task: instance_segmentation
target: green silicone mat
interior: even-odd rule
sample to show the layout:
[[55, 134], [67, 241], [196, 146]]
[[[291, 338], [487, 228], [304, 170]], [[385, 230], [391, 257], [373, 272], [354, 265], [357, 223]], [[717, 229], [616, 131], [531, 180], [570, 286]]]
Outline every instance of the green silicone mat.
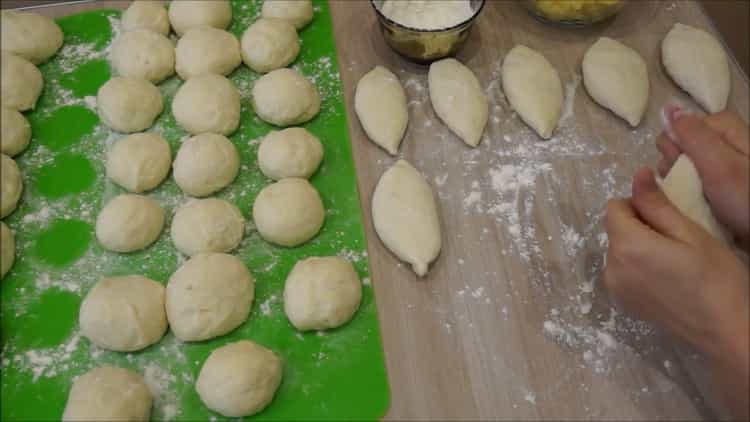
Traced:
[[[372, 420], [383, 416], [388, 404], [388, 391], [373, 292], [369, 282], [367, 257], [328, 3], [315, 1], [315, 20], [301, 32], [302, 51], [294, 66], [316, 83], [323, 100], [320, 115], [304, 126], [321, 139], [325, 149], [324, 163], [311, 180], [321, 194], [327, 213], [324, 228], [312, 242], [294, 249], [277, 248], [263, 241], [252, 227], [250, 212], [255, 195], [270, 182], [260, 173], [256, 161], [257, 140], [273, 128], [257, 119], [250, 106], [250, 90], [258, 75], [241, 65], [230, 77], [242, 96], [242, 121], [239, 129], [231, 138], [240, 153], [242, 163], [239, 178], [217, 196], [236, 204], [247, 218], [250, 228], [236, 254], [245, 262], [256, 280], [256, 296], [248, 321], [228, 336], [200, 343], [181, 344], [169, 333], [156, 345], [136, 353], [114, 353], [95, 348], [78, 331], [77, 316], [82, 297], [101, 276], [138, 273], [165, 283], [173, 271], [184, 261], [173, 246], [166, 227], [159, 240], [145, 251], [122, 255], [104, 251], [95, 240], [93, 228], [97, 214], [106, 201], [123, 191], [104, 177], [104, 160], [106, 148], [123, 135], [113, 133], [100, 123], [95, 110], [97, 89], [111, 76], [106, 53], [113, 38], [117, 35], [120, 11], [94, 11], [58, 19], [65, 34], [65, 45], [54, 59], [41, 66], [46, 86], [34, 112], [26, 113], [34, 131], [31, 146], [16, 159], [24, 175], [25, 191], [18, 209], [4, 221], [16, 232], [17, 261], [1, 284], [2, 381], [0, 387], [2, 420], [60, 420], [72, 379], [95, 366], [110, 364], [131, 368], [144, 375], [155, 396], [152, 420], [219, 420], [223, 417], [204, 408], [193, 387], [198, 371], [210, 351], [228, 342], [249, 338], [276, 351], [285, 360], [283, 381], [272, 404], [252, 420]], [[284, 279], [295, 262], [306, 256], [342, 255], [352, 261], [364, 282], [362, 306], [350, 323], [338, 329], [322, 333], [297, 333], [286, 320], [281, 299]], [[176, 76], [158, 85], [165, 98], [165, 110], [151, 130], [163, 134], [175, 154], [185, 133], [178, 128], [170, 111], [171, 99], [182, 82]], [[258, 15], [262, 1], [234, 0], [231, 30], [238, 37]], [[147, 195], [158, 200], [171, 216], [175, 208], [187, 200], [171, 178]]]

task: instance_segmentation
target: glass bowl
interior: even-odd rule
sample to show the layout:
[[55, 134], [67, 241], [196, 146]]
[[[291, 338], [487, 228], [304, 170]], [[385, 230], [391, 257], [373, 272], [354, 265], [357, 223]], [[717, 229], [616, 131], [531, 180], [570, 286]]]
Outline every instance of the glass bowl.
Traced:
[[530, 13], [539, 19], [545, 22], [570, 26], [587, 26], [595, 24], [611, 18], [620, 12], [625, 4], [625, 0], [523, 0], [521, 2]]

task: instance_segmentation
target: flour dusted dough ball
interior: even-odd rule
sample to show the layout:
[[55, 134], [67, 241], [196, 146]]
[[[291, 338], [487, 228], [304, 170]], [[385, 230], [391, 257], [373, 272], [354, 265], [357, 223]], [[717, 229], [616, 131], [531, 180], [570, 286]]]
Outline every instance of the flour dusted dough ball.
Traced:
[[292, 177], [307, 179], [318, 169], [323, 157], [323, 147], [318, 138], [303, 128], [289, 128], [279, 131], [273, 131], [266, 135], [261, 142], [257, 154], [259, 167], [265, 176], [275, 180]]
[[173, 113], [177, 122], [183, 129], [192, 134], [199, 134], [209, 132], [216, 133], [228, 136], [238, 129], [240, 118], [240, 96], [234, 85], [226, 78], [220, 75], [206, 74], [191, 78], [182, 85], [175, 95], [172, 106]]
[[272, 351], [253, 342], [245, 340], [227, 344], [214, 350], [205, 361], [200, 371], [196, 384], [196, 390], [204, 404], [210, 409], [228, 417], [239, 417], [253, 415], [264, 409], [273, 399], [274, 395], [280, 384], [282, 376], [282, 362]]
[[263, 18], [277, 18], [287, 20], [298, 29], [305, 27], [313, 18], [313, 8], [311, 0], [265, 0], [263, 4], [261, 13]]
[[134, 0], [123, 14], [121, 22], [122, 28], [124, 32], [140, 29], [150, 30], [166, 36], [169, 34], [170, 28], [168, 13], [162, 1], [148, 0]]
[[281, 127], [300, 124], [308, 121], [317, 115], [320, 109], [320, 96], [315, 86], [306, 78], [297, 71], [292, 69], [283, 68], [270, 72], [256, 81], [252, 91], [253, 103], [255, 111], [262, 120]]
[[116, 252], [126, 253], [143, 249], [153, 243], [160, 236], [164, 223], [164, 212], [158, 202], [145, 196], [130, 194], [123, 194], [116, 197], [106, 204], [97, 218], [96, 225], [96, 237], [105, 249]]
[[11, 214], [16, 208], [19, 200], [23, 191], [23, 183], [20, 171], [15, 161], [3, 153], [0, 157], [0, 218], [3, 218]]
[[236, 248], [241, 241], [244, 233], [244, 219], [239, 209], [229, 202], [221, 199], [211, 198], [200, 200], [194, 200], [179, 208], [174, 216], [171, 227], [171, 236], [176, 248], [181, 252], [189, 256], [193, 256], [199, 253], [210, 252], [228, 252]]
[[15, 238], [14, 234], [4, 222], [0, 222], [0, 280], [8, 273], [14, 262], [15, 258]]
[[157, 83], [172, 75], [175, 69], [175, 50], [172, 42], [165, 36], [153, 31], [145, 29], [138, 29], [121, 34], [113, 43], [111, 53], [111, 60], [116, 73], [121, 76], [145, 79], [153, 83]]
[[171, 154], [169, 145], [160, 135], [153, 133], [140, 133], [130, 135], [115, 142], [107, 155], [106, 172], [108, 177], [116, 183], [131, 192], [139, 193], [153, 189], [159, 185], [168, 174], [171, 164]]
[[32, 63], [25, 59], [15, 55], [3, 51], [0, 55], [1, 59], [0, 66], [0, 75], [1, 79], [0, 94], [2, 106], [21, 111], [29, 110], [34, 108], [43, 88], [43, 79], [40, 71]]
[[119, 277], [103, 278], [96, 283], [83, 300], [79, 315], [79, 323], [82, 335], [99, 347], [109, 350], [124, 352], [141, 350], [159, 341], [167, 331], [167, 323], [165, 307], [165, 289], [160, 283], [138, 275], [131, 275]]
[[324, 222], [325, 212], [320, 196], [313, 186], [306, 179], [294, 178], [286, 178], [264, 188], [258, 195], [253, 205], [253, 218], [260, 235], [267, 241], [281, 246], [292, 247], [302, 244], [313, 238], [320, 230]]
[[77, 378], [73, 383], [62, 417], [62, 421], [67, 422], [94, 421], [148, 421], [150, 416], [152, 403], [152, 395], [142, 376], [130, 370], [111, 366], [104, 366], [93, 369]]
[[34, 13], [30, 13], [14, 11], [2, 11], [0, 26], [2, 45], [2, 50], [25, 58], [34, 64], [41, 64], [54, 55], [63, 44], [63, 34], [60, 28], [51, 18]]
[[190, 29], [199, 26], [208, 26], [220, 29], [226, 29], [230, 24], [232, 17], [231, 3], [227, 0], [181, 0], [177, 1], [172, 1], [169, 6], [169, 16], [171, 24], [175, 32], [181, 36]]
[[225, 136], [209, 133], [205, 133], [193, 137], [184, 142], [178, 151], [173, 166], [173, 172], [176, 183], [187, 194], [196, 197], [204, 197], [220, 190], [232, 183], [239, 171], [239, 156], [233, 144]]
[[231, 255], [219, 253], [206, 253], [196, 255], [183, 264], [171, 277], [167, 285], [166, 300], [166, 310], [171, 329], [176, 337], [183, 341], [201, 341], [224, 335], [241, 325], [248, 317], [254, 297], [254, 280], [241, 260]]
[[29, 122], [21, 113], [16, 110], [2, 106], [0, 110], [1, 115], [0, 130], [0, 152], [12, 157], [23, 151], [29, 144], [31, 137], [31, 128]]
[[247, 66], [258, 73], [264, 73], [287, 66], [295, 60], [300, 50], [299, 38], [295, 29], [289, 22], [281, 19], [263, 18], [250, 25], [243, 35], [241, 43], [242, 49], [242, 58]]
[[99, 115], [104, 124], [116, 131], [124, 133], [131, 133], [141, 131], [150, 128], [154, 121], [163, 110], [163, 103], [161, 94], [158, 88], [147, 80], [129, 77], [114, 77], [101, 86], [98, 92], [97, 103]]
[[176, 71], [183, 81], [195, 76], [209, 73], [227, 75], [233, 71], [242, 61], [240, 50], [240, 43], [234, 35], [226, 31], [206, 26], [191, 28], [179, 40], [176, 47]]

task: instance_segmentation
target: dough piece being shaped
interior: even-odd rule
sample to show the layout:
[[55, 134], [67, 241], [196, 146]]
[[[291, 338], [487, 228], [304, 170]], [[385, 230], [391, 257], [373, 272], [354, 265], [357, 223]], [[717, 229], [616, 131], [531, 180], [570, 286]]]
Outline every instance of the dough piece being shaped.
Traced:
[[259, 166], [264, 175], [275, 180], [292, 177], [308, 179], [318, 168], [322, 160], [324, 151], [321, 142], [312, 134], [304, 128], [290, 128], [279, 131], [272, 131], [263, 138], [258, 149], [257, 158]]
[[212, 351], [200, 370], [195, 388], [202, 402], [210, 409], [227, 417], [240, 417], [253, 415], [264, 409], [272, 400], [282, 378], [282, 361], [269, 349], [247, 340], [243, 340], [227, 344]]
[[111, 51], [111, 59], [113, 67], [120, 76], [145, 79], [153, 83], [157, 83], [167, 78], [173, 74], [175, 69], [175, 49], [171, 41], [165, 36], [153, 31], [144, 29], [138, 29], [121, 34], [114, 42]]
[[295, 60], [300, 50], [300, 42], [295, 28], [287, 21], [279, 19], [261, 18], [247, 28], [242, 37], [241, 44], [242, 58], [245, 64], [257, 73], [264, 73], [285, 67]]
[[109, 201], [99, 214], [96, 221], [96, 237], [105, 249], [116, 252], [126, 253], [143, 249], [150, 245], [157, 240], [163, 228], [165, 218], [163, 210], [158, 202], [145, 196], [130, 194], [122, 194]]
[[680, 87], [687, 92], [705, 109], [712, 114], [725, 110], [730, 92], [731, 78], [728, 57], [722, 45], [711, 35], [706, 31], [686, 25], [676, 23], [663, 40], [661, 49], [662, 61], [667, 72]]
[[62, 417], [62, 422], [99, 421], [148, 421], [151, 413], [152, 397], [150, 390], [141, 375], [130, 370], [111, 366], [104, 366], [93, 369], [77, 378], [73, 383]]
[[375, 230], [385, 246], [400, 259], [412, 265], [414, 272], [419, 276], [425, 276], [429, 266], [437, 257], [441, 248], [441, 235], [437, 207], [431, 188], [422, 175], [405, 160], [400, 160], [382, 175], [375, 189], [372, 200], [372, 213]]
[[21, 174], [16, 162], [5, 154], [0, 154], [0, 218], [4, 218], [12, 213], [16, 209], [23, 190], [23, 182]]
[[338, 327], [348, 322], [356, 312], [360, 304], [362, 293], [361, 283], [358, 276], [351, 263], [340, 257], [333, 256], [329, 257], [312, 257], [297, 262], [287, 277], [284, 286], [284, 310], [289, 320], [296, 329], [301, 331], [316, 330], [324, 330]]
[[243, 61], [240, 52], [240, 43], [234, 35], [224, 30], [206, 26], [190, 28], [179, 40], [176, 47], [176, 70], [179, 76], [184, 80], [204, 74], [211, 74], [228, 75]]
[[169, 18], [173, 29], [180, 37], [189, 30], [198, 26], [208, 26], [220, 29], [226, 29], [230, 25], [232, 17], [231, 3], [227, 0], [181, 0], [177, 1], [171, 1], [169, 5]]
[[428, 72], [429, 94], [434, 109], [439, 118], [458, 136], [469, 146], [476, 147], [480, 142], [488, 120], [489, 110], [488, 100], [479, 81], [470, 69], [455, 59], [449, 58], [432, 63]]
[[280, 246], [291, 247], [300, 245], [315, 237], [322, 227], [325, 219], [325, 212], [322, 201], [318, 192], [306, 179], [294, 178], [286, 178], [264, 188], [257, 196], [253, 205], [253, 218], [258, 231], [264, 240]]
[[123, 133], [130, 133], [142, 131], [151, 127], [154, 121], [163, 110], [163, 103], [161, 93], [157, 87], [145, 79], [126, 77], [114, 77], [101, 86], [98, 92], [97, 103], [100, 118], [104, 124], [116, 131]]
[[312, 21], [313, 17], [313, 8], [311, 0], [265, 0], [262, 7], [261, 13], [263, 18], [275, 18], [287, 20], [299, 30]]
[[43, 88], [43, 79], [40, 71], [32, 63], [25, 59], [15, 55], [3, 51], [0, 55], [1, 59], [0, 68], [0, 94], [2, 106], [20, 111], [26, 111], [34, 108]]
[[159, 283], [139, 275], [130, 275], [119, 277], [103, 278], [96, 283], [83, 300], [79, 315], [79, 323], [82, 335], [101, 348], [121, 352], [129, 352], [143, 349], [159, 341], [164, 335], [167, 329], [167, 321], [165, 307], [165, 288]]
[[15, 258], [15, 235], [4, 222], [0, 222], [0, 279], [4, 278], [13, 265]]
[[214, 74], [204, 74], [190, 79], [181, 86], [173, 99], [172, 110], [177, 123], [186, 131], [195, 135], [210, 132], [228, 136], [235, 132], [239, 125], [240, 119], [240, 95], [233, 83], [223, 76]]
[[602, 37], [591, 46], [584, 55], [582, 65], [584, 84], [588, 92], [595, 101], [625, 120], [634, 127], [639, 124], [648, 105], [649, 93], [649, 83], [647, 65], [641, 56], [634, 50], [615, 40], [606, 37]]
[[155, 133], [140, 133], [130, 135], [117, 141], [107, 154], [106, 173], [108, 177], [120, 186], [134, 193], [141, 193], [156, 188], [166, 177], [172, 164], [170, 147], [163, 137]]
[[231, 255], [218, 253], [207, 253], [194, 256], [183, 264], [170, 278], [166, 290], [166, 310], [171, 330], [177, 338], [183, 341], [201, 341], [221, 336], [230, 332], [243, 323], [248, 317], [254, 297], [254, 280], [241, 260]]
[[150, 30], [166, 36], [169, 35], [170, 29], [169, 17], [166, 9], [162, 1], [146, 0], [134, 0], [124, 12], [121, 21], [121, 25], [124, 32], [142, 29]]
[[229, 139], [221, 135], [210, 133], [205, 133], [193, 137], [184, 142], [179, 149], [173, 165], [173, 173], [176, 183], [186, 194], [196, 197], [205, 197], [222, 189], [232, 183], [239, 171], [239, 156], [236, 149]]
[[263, 120], [274, 125], [282, 127], [301, 124], [310, 120], [318, 114], [321, 102], [319, 94], [315, 86], [306, 78], [294, 69], [282, 68], [266, 74], [256, 81], [252, 90], [253, 104], [256, 114]]
[[408, 115], [407, 98], [403, 88], [397, 76], [384, 67], [378, 66], [363, 76], [357, 84], [355, 96], [355, 110], [359, 120], [369, 139], [392, 155], [396, 155], [405, 133], [408, 123]]
[[63, 33], [59, 26], [50, 18], [39, 14], [16, 11], [1, 11], [0, 26], [2, 45], [2, 50], [20, 56], [37, 65], [46, 61], [58, 51], [63, 43]]
[[0, 152], [12, 157], [23, 151], [29, 144], [31, 137], [31, 128], [29, 122], [21, 113], [16, 110], [8, 108], [4, 106], [0, 108], [1, 115], [0, 130]]
[[236, 248], [241, 242], [244, 232], [244, 219], [239, 209], [229, 202], [221, 199], [211, 198], [200, 200], [192, 200], [178, 209], [173, 219], [171, 227], [171, 237], [176, 248], [185, 255], [191, 256], [207, 252], [228, 252]]
[[526, 123], [544, 139], [549, 139], [560, 118], [563, 104], [563, 89], [558, 73], [548, 60], [541, 54], [523, 45], [517, 45], [505, 57], [502, 67], [502, 82], [504, 92], [513, 108]]

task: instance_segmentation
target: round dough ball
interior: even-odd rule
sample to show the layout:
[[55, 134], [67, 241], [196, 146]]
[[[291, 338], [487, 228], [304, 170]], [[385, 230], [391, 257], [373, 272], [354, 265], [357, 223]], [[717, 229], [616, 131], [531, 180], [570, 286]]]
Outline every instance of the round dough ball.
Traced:
[[224, 335], [241, 325], [248, 317], [254, 297], [254, 280], [241, 260], [231, 255], [219, 253], [206, 253], [197, 255], [188, 260], [171, 276], [166, 288], [166, 311], [171, 329], [176, 337], [183, 341], [201, 341]]
[[150, 416], [152, 403], [152, 397], [149, 389], [143, 378], [137, 373], [126, 369], [110, 366], [104, 366], [93, 369], [75, 380], [70, 391], [62, 418], [63, 422], [94, 421], [148, 421]]
[[320, 96], [315, 86], [307, 79], [297, 71], [292, 69], [283, 68], [270, 72], [257, 80], [252, 90], [253, 106], [258, 116], [266, 122], [282, 127], [300, 124], [308, 121], [317, 115], [320, 109]]
[[54, 55], [63, 44], [63, 33], [60, 28], [51, 18], [34, 13], [30, 13], [14, 11], [2, 11], [0, 26], [2, 45], [2, 50], [22, 57], [34, 64], [41, 64]]
[[0, 76], [1, 80], [0, 91], [2, 106], [20, 111], [30, 110], [34, 108], [43, 88], [43, 80], [41, 72], [29, 61], [13, 54], [7, 53], [4, 50], [0, 55], [1, 59], [0, 68]]
[[117, 141], [107, 154], [106, 173], [111, 180], [131, 192], [139, 193], [153, 189], [159, 185], [166, 177], [171, 165], [171, 153], [169, 145], [163, 137], [154, 133], [139, 133], [130, 135]]
[[94, 285], [82, 302], [79, 315], [79, 323], [82, 335], [99, 347], [109, 350], [124, 352], [141, 350], [159, 341], [164, 335], [167, 329], [167, 323], [165, 307], [165, 289], [159, 282], [137, 275], [103, 278]]
[[293, 177], [307, 179], [318, 169], [323, 157], [323, 147], [319, 140], [304, 128], [290, 128], [279, 131], [273, 131], [266, 135], [260, 144], [257, 154], [258, 163], [263, 174], [272, 179], [277, 180]]
[[244, 233], [244, 219], [239, 209], [228, 201], [212, 198], [201, 200], [194, 200], [178, 209], [173, 219], [171, 227], [171, 236], [176, 248], [181, 252], [189, 256], [193, 256], [199, 253], [210, 252], [228, 252], [236, 248], [241, 241]]
[[227, 344], [214, 350], [205, 361], [200, 371], [196, 384], [196, 390], [202, 401], [208, 408], [227, 417], [239, 417], [253, 415], [264, 409], [273, 399], [274, 395], [280, 384], [282, 376], [282, 361], [274, 352], [251, 341], [243, 340]]
[[96, 226], [96, 237], [105, 249], [116, 252], [126, 253], [143, 249], [157, 240], [163, 228], [165, 216], [163, 210], [157, 201], [141, 195], [122, 194], [109, 201], [97, 217]]
[[23, 183], [20, 171], [15, 161], [3, 153], [0, 157], [0, 218], [4, 218], [12, 213], [16, 208], [19, 200], [23, 191]]
[[134, 0], [122, 15], [121, 24], [124, 32], [142, 29], [150, 30], [166, 36], [169, 34], [170, 26], [168, 14], [163, 2], [152, 0]]
[[258, 195], [253, 206], [253, 218], [260, 235], [267, 241], [281, 246], [292, 247], [302, 244], [313, 238], [320, 230], [324, 222], [325, 212], [320, 196], [313, 186], [306, 179], [294, 178], [286, 178], [264, 188]]
[[358, 308], [361, 300], [362, 293], [361, 283], [358, 276], [351, 263], [341, 257], [334, 256], [330, 257], [313, 257], [297, 262], [287, 277], [284, 288], [284, 310], [292, 325], [300, 331], [329, 329], [339, 327], [350, 320]]
[[298, 29], [305, 27], [313, 18], [313, 8], [311, 0], [266, 0], [263, 4], [261, 13], [264, 18], [277, 18], [287, 20]]
[[247, 28], [242, 37], [242, 58], [245, 64], [256, 72], [263, 73], [285, 67], [294, 61], [300, 50], [300, 42], [295, 28], [287, 21], [279, 19], [263, 18], [258, 20]]
[[176, 48], [176, 70], [179, 76], [184, 80], [203, 74], [213, 74], [228, 75], [243, 61], [240, 52], [240, 43], [234, 35], [226, 31], [206, 26], [191, 28], [178, 40]]
[[220, 190], [229, 185], [236, 177], [239, 171], [239, 156], [235, 147], [225, 136], [210, 133], [206, 133], [192, 137], [184, 142], [179, 149], [173, 165], [173, 172], [174, 178], [179, 187], [187, 194], [196, 197], [204, 197]]
[[1, 107], [0, 142], [0, 152], [12, 157], [23, 151], [29, 144], [31, 137], [31, 128], [29, 122], [21, 113], [16, 110], [5, 107]]
[[179, 1], [172, 1], [169, 6], [169, 18], [174, 31], [181, 36], [190, 29], [197, 26], [208, 26], [220, 29], [226, 29], [230, 24], [232, 17], [231, 3], [227, 0], [181, 0]]
[[150, 128], [163, 109], [163, 103], [161, 94], [158, 88], [147, 80], [129, 77], [114, 77], [101, 86], [98, 92], [97, 101], [99, 115], [104, 124], [116, 131], [124, 133], [138, 132]]
[[13, 232], [9, 229], [5, 223], [0, 222], [0, 280], [4, 277], [13, 265], [15, 258], [15, 237]]
[[172, 108], [174, 116], [178, 124], [186, 131], [192, 134], [199, 134], [209, 132], [221, 134], [227, 136], [235, 132], [239, 125], [240, 119], [240, 96], [234, 85], [226, 78], [220, 75], [212, 74], [206, 74], [191, 78], [180, 87], [173, 100]]
[[121, 76], [145, 79], [153, 83], [157, 83], [167, 78], [173, 74], [175, 69], [175, 49], [171, 41], [165, 36], [153, 31], [145, 29], [137, 29], [120, 35], [113, 43], [111, 53], [111, 60], [116, 73]]

